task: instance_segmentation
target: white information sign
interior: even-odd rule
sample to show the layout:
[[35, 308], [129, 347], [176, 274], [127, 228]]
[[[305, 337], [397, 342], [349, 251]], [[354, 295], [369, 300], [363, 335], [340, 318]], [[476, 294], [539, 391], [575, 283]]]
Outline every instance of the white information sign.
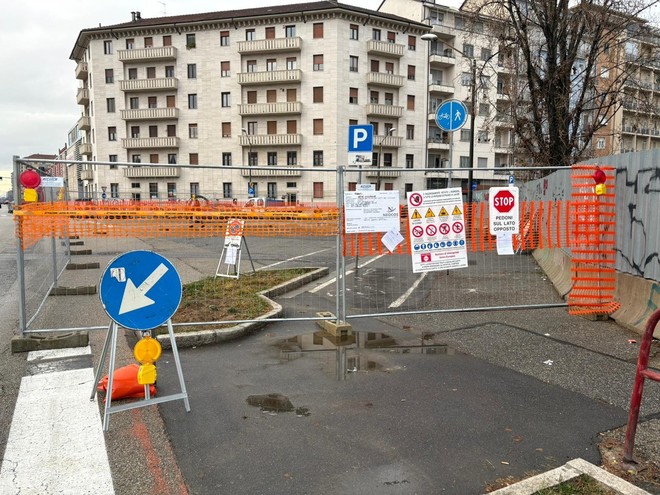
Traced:
[[41, 183], [42, 187], [64, 187], [64, 181], [63, 177], [54, 177], [45, 176], [41, 177]]
[[344, 194], [345, 228], [346, 233], [356, 233], [387, 232], [393, 229], [400, 229], [399, 191], [346, 191]]
[[519, 191], [518, 187], [494, 187], [489, 189], [489, 230], [492, 235], [507, 233], [508, 234], [519, 234]]
[[462, 192], [460, 188], [441, 189], [411, 192], [408, 196], [409, 233], [412, 251], [413, 273], [461, 268], [468, 267], [464, 214], [464, 206], [462, 200]]

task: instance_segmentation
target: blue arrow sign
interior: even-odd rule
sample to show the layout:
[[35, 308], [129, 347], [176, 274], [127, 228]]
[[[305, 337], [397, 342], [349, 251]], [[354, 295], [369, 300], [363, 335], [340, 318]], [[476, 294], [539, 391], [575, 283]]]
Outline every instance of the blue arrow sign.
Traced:
[[435, 119], [438, 127], [447, 132], [452, 132], [458, 130], [465, 125], [467, 118], [467, 110], [465, 106], [460, 100], [451, 99], [442, 103], [437, 109]]
[[164, 257], [151, 251], [131, 251], [114, 258], [108, 265], [101, 277], [99, 288], [101, 302], [108, 316], [119, 325], [125, 328], [141, 331], [149, 330], [160, 326], [172, 317], [178, 308], [182, 297], [182, 284], [178, 273], [172, 264]]

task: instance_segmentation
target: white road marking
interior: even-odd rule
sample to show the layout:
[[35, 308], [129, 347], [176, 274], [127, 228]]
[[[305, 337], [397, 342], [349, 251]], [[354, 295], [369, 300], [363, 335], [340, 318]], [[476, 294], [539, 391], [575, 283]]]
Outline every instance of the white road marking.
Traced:
[[[334, 277], [320, 285], [314, 288], [309, 291], [311, 293], [315, 293], [332, 284], [336, 282], [336, 277]], [[385, 256], [385, 254], [382, 254], [358, 266], [359, 269], [366, 266]], [[355, 272], [355, 270], [350, 270], [346, 272], [346, 276], [347, 276]]]
[[309, 253], [294, 257], [284, 260], [268, 265], [259, 268], [257, 271], [263, 270], [282, 264], [291, 261], [318, 254], [329, 250], [334, 249], [335, 248], [327, 248], [315, 252]]
[[92, 494], [113, 495], [114, 491], [102, 428], [98, 402], [88, 400], [94, 380], [93, 368], [82, 369], [26, 376], [22, 379], [6, 448], [0, 472], [0, 494]]
[[58, 359], [91, 354], [91, 348], [89, 345], [86, 347], [82, 347], [59, 349], [35, 351], [28, 352], [27, 361], [38, 361], [48, 359]]
[[422, 274], [405, 293], [400, 296], [399, 298], [389, 305], [389, 308], [397, 308], [403, 304], [408, 298], [412, 293], [424, 279], [427, 276], [428, 272], [423, 272]]

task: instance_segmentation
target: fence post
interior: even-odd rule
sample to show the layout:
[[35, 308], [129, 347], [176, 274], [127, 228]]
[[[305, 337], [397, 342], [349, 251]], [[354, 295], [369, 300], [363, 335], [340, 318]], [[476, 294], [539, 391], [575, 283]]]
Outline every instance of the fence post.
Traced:
[[346, 319], [346, 309], [345, 292], [346, 284], [345, 280], [346, 276], [345, 262], [345, 258], [342, 254], [343, 236], [343, 224], [344, 220], [343, 211], [343, 189], [345, 170], [345, 166], [338, 166], [336, 178], [336, 201], [338, 212], [338, 233], [336, 241], [336, 255], [337, 259], [336, 263], [337, 271], [336, 283], [337, 287], [336, 292], [336, 306], [337, 324], [345, 323]]
[[[19, 314], [19, 337], [23, 339], [26, 329], [26, 309], [25, 292], [26, 288], [25, 283], [25, 266], [24, 255], [22, 245], [22, 227], [23, 217], [18, 214], [18, 220], [15, 219], [16, 225], [17, 270]], [[19, 180], [20, 169], [19, 156], [13, 155], [13, 175], [12, 180], [13, 198], [14, 206], [19, 203], [19, 188], [18, 184]]]

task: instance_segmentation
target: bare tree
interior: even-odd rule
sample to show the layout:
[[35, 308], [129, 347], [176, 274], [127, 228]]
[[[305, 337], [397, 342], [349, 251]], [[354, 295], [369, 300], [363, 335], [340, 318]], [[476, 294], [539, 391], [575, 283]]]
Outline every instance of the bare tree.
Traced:
[[502, 31], [499, 38], [511, 42], [513, 70], [517, 77], [511, 78], [509, 87], [510, 107], [518, 150], [536, 165], [569, 165], [588, 156], [593, 137], [613, 126], [613, 118], [625, 101], [625, 91], [642, 59], [654, 55], [647, 52], [630, 50], [630, 38], [657, 35], [640, 15], [656, 3], [639, 0], [584, 0], [574, 3], [564, 0], [487, 0], [486, 4], [467, 3], [463, 8], [479, 15], [487, 14]]

